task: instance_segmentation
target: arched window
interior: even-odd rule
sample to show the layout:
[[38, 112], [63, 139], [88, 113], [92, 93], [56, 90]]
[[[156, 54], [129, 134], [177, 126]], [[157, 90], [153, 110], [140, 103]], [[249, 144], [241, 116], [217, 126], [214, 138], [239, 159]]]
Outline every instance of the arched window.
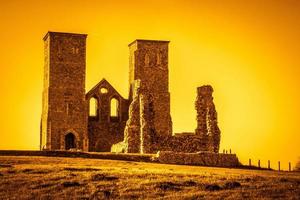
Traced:
[[113, 117], [118, 117], [119, 113], [119, 102], [116, 98], [112, 98], [110, 104], [110, 116]]
[[92, 97], [89, 102], [89, 116], [90, 116], [94, 117], [98, 115], [98, 102], [96, 98], [94, 97]]

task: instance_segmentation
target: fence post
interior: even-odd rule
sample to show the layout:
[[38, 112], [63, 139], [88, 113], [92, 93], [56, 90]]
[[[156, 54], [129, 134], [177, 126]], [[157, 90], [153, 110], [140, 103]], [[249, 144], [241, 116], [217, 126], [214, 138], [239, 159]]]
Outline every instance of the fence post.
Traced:
[[289, 172], [291, 172], [291, 162], [289, 162]]
[[260, 165], [260, 160], [258, 160], [258, 168], [262, 167]]
[[249, 166], [251, 166], [251, 159], [249, 159]]
[[231, 149], [229, 150], [230, 152], [231, 155]]
[[278, 161], [278, 171], [280, 171], [280, 161]]
[[270, 171], [270, 160], [268, 160], [268, 168]]

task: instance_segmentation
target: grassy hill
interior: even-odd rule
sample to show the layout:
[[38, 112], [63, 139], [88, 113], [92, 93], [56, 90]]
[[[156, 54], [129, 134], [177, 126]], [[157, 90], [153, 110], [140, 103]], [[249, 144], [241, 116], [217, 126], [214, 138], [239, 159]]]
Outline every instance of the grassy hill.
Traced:
[[0, 199], [227, 199], [267, 198], [282, 199], [298, 199], [300, 195], [300, 173], [294, 172], [281, 172], [273, 171], [219, 168], [192, 166], [173, 165], [139, 162], [95, 159], [84, 158], [45, 157], [39, 156], [0, 156]]

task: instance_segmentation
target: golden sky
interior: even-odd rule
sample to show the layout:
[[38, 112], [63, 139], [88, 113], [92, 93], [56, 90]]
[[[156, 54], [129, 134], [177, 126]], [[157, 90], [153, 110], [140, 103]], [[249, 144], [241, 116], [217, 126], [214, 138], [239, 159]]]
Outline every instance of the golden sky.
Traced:
[[137, 38], [144, 39], [170, 40], [169, 53], [169, 68], [171, 100], [171, 111], [174, 132], [193, 131], [196, 127], [196, 113], [194, 107], [196, 95], [196, 87], [205, 84], [211, 84], [214, 89], [214, 96], [221, 132], [221, 150], [231, 148], [243, 163], [247, 163], [250, 157], [255, 164], [259, 158], [264, 167], [270, 158], [272, 167], [276, 167], [275, 162], [280, 161], [286, 170], [289, 160], [294, 164], [300, 154], [300, 79], [300, 1], [296, 0], [205, 0], [175, 0], [171, 1], [157, 0], [118, 1], [84, 0], [19, 1], [13, 0], [1, 0], [0, 5], [0, 87], [1, 91], [0, 118], [0, 149], [39, 149], [39, 125], [42, 105], [43, 69], [43, 37], [48, 30], [88, 34], [87, 47], [87, 69], [86, 82], [87, 90], [91, 88], [104, 77], [126, 98], [128, 94], [128, 44]]

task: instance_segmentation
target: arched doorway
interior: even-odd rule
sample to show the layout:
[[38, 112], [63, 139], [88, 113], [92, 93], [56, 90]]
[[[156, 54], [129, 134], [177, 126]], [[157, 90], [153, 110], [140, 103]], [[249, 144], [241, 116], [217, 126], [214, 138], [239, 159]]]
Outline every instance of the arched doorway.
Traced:
[[68, 133], [65, 137], [65, 149], [67, 150], [71, 149], [76, 148], [76, 144], [75, 137], [73, 133]]

